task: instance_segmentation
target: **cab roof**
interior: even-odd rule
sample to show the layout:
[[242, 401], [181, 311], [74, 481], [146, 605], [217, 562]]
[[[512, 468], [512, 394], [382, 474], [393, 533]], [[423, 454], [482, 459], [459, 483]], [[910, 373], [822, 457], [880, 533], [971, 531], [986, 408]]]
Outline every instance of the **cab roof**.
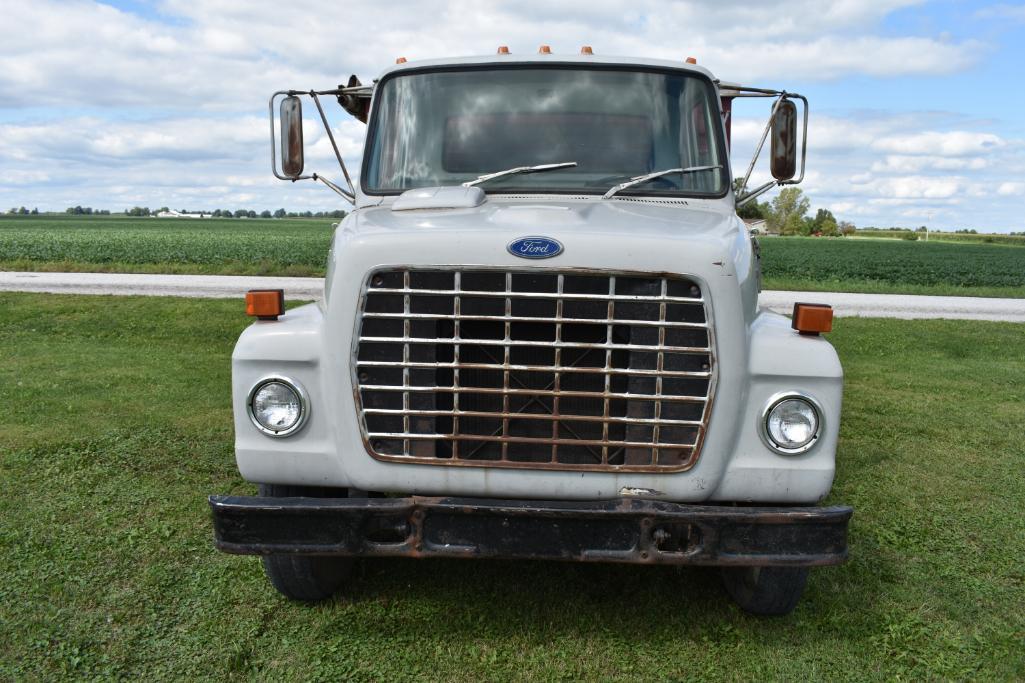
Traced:
[[685, 62], [682, 58], [678, 61], [657, 59], [587, 54], [529, 53], [498, 53], [500, 54], [408, 61], [394, 64], [380, 73], [378, 80], [392, 74], [404, 71], [413, 71], [438, 67], [510, 65], [581, 66], [605, 65], [623, 67], [642, 67], [674, 70], [699, 73], [714, 81], [715, 77], [711, 72], [702, 66]]

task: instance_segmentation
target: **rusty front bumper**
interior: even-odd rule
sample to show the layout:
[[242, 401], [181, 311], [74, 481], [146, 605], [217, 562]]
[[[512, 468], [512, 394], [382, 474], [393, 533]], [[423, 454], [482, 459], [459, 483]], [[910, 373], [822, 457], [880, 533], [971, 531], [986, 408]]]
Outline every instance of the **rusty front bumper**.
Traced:
[[839, 564], [847, 555], [847, 525], [853, 510], [848, 507], [748, 507], [700, 506], [630, 498], [589, 502], [416, 497], [402, 498], [285, 498], [210, 496], [217, 548], [232, 554], [272, 554], [539, 559], [601, 562], [713, 565], [808, 566]]

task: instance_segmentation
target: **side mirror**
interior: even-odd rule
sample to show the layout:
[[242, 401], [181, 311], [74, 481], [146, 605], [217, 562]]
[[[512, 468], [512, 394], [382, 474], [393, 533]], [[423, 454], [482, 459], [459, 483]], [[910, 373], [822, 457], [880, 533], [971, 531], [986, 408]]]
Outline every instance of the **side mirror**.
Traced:
[[778, 181], [790, 180], [796, 175], [797, 161], [797, 108], [793, 101], [784, 98], [779, 103], [772, 121], [771, 130], [770, 166], [772, 176]]
[[302, 175], [304, 167], [304, 152], [301, 99], [293, 95], [282, 99], [280, 106], [281, 147], [281, 166], [283, 174], [289, 178], [297, 179]]

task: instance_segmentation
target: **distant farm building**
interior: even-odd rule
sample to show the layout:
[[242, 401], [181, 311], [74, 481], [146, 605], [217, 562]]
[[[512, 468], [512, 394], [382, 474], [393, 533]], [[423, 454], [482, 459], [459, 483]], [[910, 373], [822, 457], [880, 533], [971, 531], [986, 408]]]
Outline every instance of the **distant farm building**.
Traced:
[[744, 221], [750, 233], [761, 235], [780, 235], [779, 231], [770, 228], [766, 220], [764, 219], [745, 218]]
[[155, 214], [155, 217], [160, 218], [210, 218], [212, 214], [206, 213], [193, 213], [181, 212], [173, 210], [169, 210], [167, 211], [162, 211]]

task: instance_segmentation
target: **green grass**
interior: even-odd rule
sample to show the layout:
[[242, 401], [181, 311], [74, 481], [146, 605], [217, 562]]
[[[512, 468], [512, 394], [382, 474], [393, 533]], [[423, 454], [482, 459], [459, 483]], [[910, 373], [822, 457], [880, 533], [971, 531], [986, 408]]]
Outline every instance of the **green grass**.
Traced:
[[[114, 216], [0, 216], [0, 270], [68, 272], [109, 272], [323, 276], [331, 234], [332, 219], [163, 219]], [[767, 289], [979, 296], [1025, 298], [1025, 250], [1001, 244], [988, 244], [859, 239], [763, 238], [762, 243], [764, 284]]]
[[318, 276], [324, 274], [334, 219], [165, 219], [116, 216], [6, 216], [0, 220], [0, 269], [69, 272], [130, 272]]
[[213, 550], [206, 494], [253, 492], [234, 469], [229, 401], [229, 357], [235, 337], [247, 323], [238, 302], [0, 294], [0, 482], [0, 680], [71, 678], [182, 679], [389, 680], [631, 679], [635, 680], [1022, 679], [1025, 675], [1025, 391], [1025, 348], [1022, 325], [971, 322], [840, 319], [831, 337], [845, 365], [846, 383], [838, 475], [831, 501], [854, 504], [849, 563], [813, 571], [805, 598], [792, 615], [779, 619], [750, 618], [730, 603], [713, 570], [520, 562], [379, 560], [363, 563], [352, 586], [331, 603], [311, 607], [288, 603], [269, 588], [256, 559], [224, 555]]
[[765, 289], [791, 290], [1014, 297], [1025, 298], [1025, 249], [1008, 245], [889, 240], [806, 238], [768, 238], [760, 239]]

